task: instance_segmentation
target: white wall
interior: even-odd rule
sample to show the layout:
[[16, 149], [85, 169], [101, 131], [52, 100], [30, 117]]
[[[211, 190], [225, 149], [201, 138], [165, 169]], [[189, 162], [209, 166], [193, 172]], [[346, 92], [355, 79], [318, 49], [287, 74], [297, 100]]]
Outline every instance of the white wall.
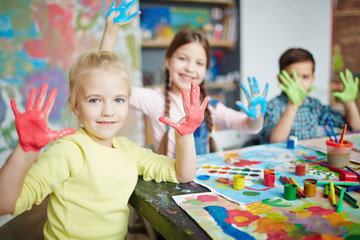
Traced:
[[[328, 104], [330, 95], [329, 90], [329, 84], [331, 73], [331, 47], [332, 25], [332, 0], [240, 0], [240, 61], [241, 77], [242, 81], [246, 80], [248, 76], [255, 76], [259, 83], [262, 92], [267, 81], [269, 85], [268, 101], [282, 92], [277, 85], [277, 75], [279, 72], [278, 60], [282, 53], [289, 48], [294, 47], [304, 48], [312, 53], [316, 62], [315, 73], [316, 77], [314, 85], [318, 87], [316, 91], [313, 91], [310, 95], [316, 97], [324, 104]], [[245, 99], [243, 95], [241, 99]]]

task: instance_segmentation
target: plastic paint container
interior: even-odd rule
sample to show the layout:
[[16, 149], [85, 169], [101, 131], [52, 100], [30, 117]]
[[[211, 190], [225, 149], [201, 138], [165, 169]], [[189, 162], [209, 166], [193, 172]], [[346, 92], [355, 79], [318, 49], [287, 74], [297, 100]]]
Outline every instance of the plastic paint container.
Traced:
[[331, 166], [339, 168], [342, 168], [349, 164], [350, 156], [351, 151], [353, 146], [353, 142], [348, 141], [344, 140], [342, 144], [334, 142], [331, 142], [331, 140], [327, 140], [326, 142], [327, 150], [327, 163]]
[[237, 190], [241, 190], [244, 189], [245, 181], [245, 176], [243, 175], [237, 174], [239, 175], [234, 175], [233, 178], [233, 189]]
[[295, 167], [295, 174], [298, 176], [305, 176], [306, 172], [306, 164], [304, 163], [297, 163]]
[[316, 187], [317, 181], [314, 179], [306, 179], [304, 182], [304, 193], [306, 196], [307, 197], [315, 197], [316, 195]]
[[274, 187], [275, 179], [275, 171], [272, 169], [265, 169], [264, 172], [264, 185], [270, 187]]
[[296, 199], [297, 187], [295, 184], [286, 183], [285, 185], [284, 192], [284, 198], [287, 200], [294, 200]]

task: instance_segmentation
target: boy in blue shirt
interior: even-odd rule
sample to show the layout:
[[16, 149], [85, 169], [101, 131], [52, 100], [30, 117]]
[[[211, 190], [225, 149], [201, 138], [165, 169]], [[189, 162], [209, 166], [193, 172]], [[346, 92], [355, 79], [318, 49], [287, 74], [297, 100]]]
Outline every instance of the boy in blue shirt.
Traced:
[[333, 96], [339, 98], [344, 103], [345, 115], [329, 106], [322, 105], [320, 101], [307, 95], [316, 88], [312, 86], [315, 79], [314, 71], [315, 69], [315, 62], [311, 53], [303, 49], [297, 48], [291, 48], [284, 52], [279, 60], [280, 70], [278, 86], [282, 89], [282, 93], [278, 96], [271, 100], [268, 104], [267, 110], [264, 116], [264, 123], [263, 128], [260, 134], [260, 142], [265, 143], [285, 142], [290, 135], [298, 137], [298, 139], [307, 139], [316, 137], [316, 130], [321, 121], [325, 125], [329, 125], [327, 118], [328, 113], [334, 127], [342, 128], [346, 122], [353, 131], [360, 130], [360, 116], [355, 101], [358, 90], [358, 77], [354, 78], [350, 70], [346, 69], [345, 74], [341, 71], [340, 76], [344, 86], [343, 92], [334, 92]]

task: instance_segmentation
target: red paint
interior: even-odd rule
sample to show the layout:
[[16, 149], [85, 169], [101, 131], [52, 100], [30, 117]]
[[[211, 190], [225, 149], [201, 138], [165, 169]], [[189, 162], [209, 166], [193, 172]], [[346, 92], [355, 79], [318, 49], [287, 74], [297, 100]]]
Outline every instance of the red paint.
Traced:
[[224, 174], [228, 172], [225, 171], [219, 171], [219, 174]]
[[245, 186], [245, 189], [256, 191], [266, 191], [273, 188], [274, 187], [270, 187], [262, 189], [256, 189], [248, 187]]
[[59, 137], [65, 136], [71, 134], [75, 134], [75, 130], [71, 128], [64, 129], [59, 131], [52, 131], [48, 126], [47, 121], [48, 115], [51, 110], [51, 107], [55, 99], [57, 91], [56, 89], [52, 89], [47, 100], [42, 108], [42, 104], [47, 91], [47, 84], [43, 84], [40, 90], [39, 95], [34, 106], [34, 101], [37, 90], [35, 88], [31, 90], [29, 96], [25, 113], [20, 113], [17, 108], [15, 100], [11, 98], [11, 106], [15, 116], [15, 123], [19, 138], [20, 145], [25, 152], [32, 151], [39, 151], [51, 141]]
[[238, 160], [238, 161], [234, 163], [234, 166], [241, 167], [250, 166], [262, 163], [261, 161], [253, 161], [241, 159]]
[[312, 213], [312, 215], [318, 215], [322, 216], [325, 215], [329, 215], [335, 212], [334, 210], [328, 209], [324, 209], [323, 207], [319, 206], [311, 206], [313, 207], [309, 207], [306, 209]]
[[219, 178], [218, 177], [217, 182], [226, 184], [230, 182], [230, 180], [226, 178]]
[[23, 46], [28, 55], [34, 58], [42, 58], [44, 59], [48, 57], [48, 52], [46, 48], [45, 43], [43, 40], [35, 39], [37, 40], [28, 40], [24, 42]]
[[289, 236], [288, 237], [288, 233], [285, 230], [281, 229], [282, 230], [278, 231], [275, 232], [270, 229], [269, 228], [269, 233], [267, 233], [267, 240], [273, 240], [271, 239], [282, 240], [295, 240], [297, 239]]
[[317, 156], [304, 156], [303, 154], [303, 158], [307, 160], [316, 160], [317, 158]]
[[217, 173], [217, 171], [213, 170], [211, 170], [207, 172], [211, 173]]
[[197, 197], [197, 200], [201, 202], [210, 202], [217, 201], [218, 199], [218, 197], [213, 195], [201, 195]]
[[297, 165], [296, 163], [295, 174], [298, 176], [305, 176], [306, 172], [306, 164], [302, 163], [298, 163]]
[[165, 116], [159, 117], [159, 121], [164, 123], [176, 129], [178, 133], [182, 136], [193, 133], [200, 125], [204, 119], [204, 112], [206, 108], [208, 102], [208, 98], [205, 98], [202, 105], [200, 105], [200, 87], [195, 84], [197, 83], [193, 82], [191, 83], [190, 102], [189, 102], [187, 94], [186, 89], [182, 89], [182, 94], [185, 111], [186, 117], [185, 122], [180, 122], [176, 123], [169, 118]]
[[274, 170], [270, 169], [265, 169], [264, 172], [264, 185], [270, 187], [274, 187], [275, 179], [275, 174]]

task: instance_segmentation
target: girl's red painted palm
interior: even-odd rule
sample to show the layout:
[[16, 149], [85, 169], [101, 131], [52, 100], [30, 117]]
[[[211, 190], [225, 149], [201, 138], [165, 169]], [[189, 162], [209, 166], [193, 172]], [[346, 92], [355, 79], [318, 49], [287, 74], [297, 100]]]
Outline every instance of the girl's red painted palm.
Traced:
[[179, 134], [183, 136], [184, 135], [192, 133], [199, 127], [202, 122], [204, 118], [204, 112], [206, 108], [208, 102], [208, 98], [205, 98], [202, 105], [200, 107], [200, 87], [193, 82], [191, 85], [190, 102], [189, 101], [187, 95], [186, 89], [182, 89], [183, 101], [186, 118], [184, 122], [180, 122], [176, 123], [169, 118], [165, 116], [160, 117], [159, 120], [160, 121], [176, 129]]
[[41, 109], [47, 90], [47, 84], [43, 84], [40, 90], [39, 95], [36, 101], [34, 107], [33, 104], [37, 89], [31, 89], [28, 100], [25, 113], [20, 113], [17, 108], [15, 100], [11, 98], [11, 106], [15, 116], [15, 123], [19, 138], [20, 145], [25, 152], [32, 151], [38, 151], [45, 146], [51, 141], [59, 137], [65, 136], [70, 134], [74, 134], [76, 132], [73, 128], [68, 128], [58, 131], [54, 131], [49, 128], [47, 122], [48, 115], [51, 110], [54, 101], [57, 93], [57, 89], [52, 89], [47, 100], [42, 109]]

